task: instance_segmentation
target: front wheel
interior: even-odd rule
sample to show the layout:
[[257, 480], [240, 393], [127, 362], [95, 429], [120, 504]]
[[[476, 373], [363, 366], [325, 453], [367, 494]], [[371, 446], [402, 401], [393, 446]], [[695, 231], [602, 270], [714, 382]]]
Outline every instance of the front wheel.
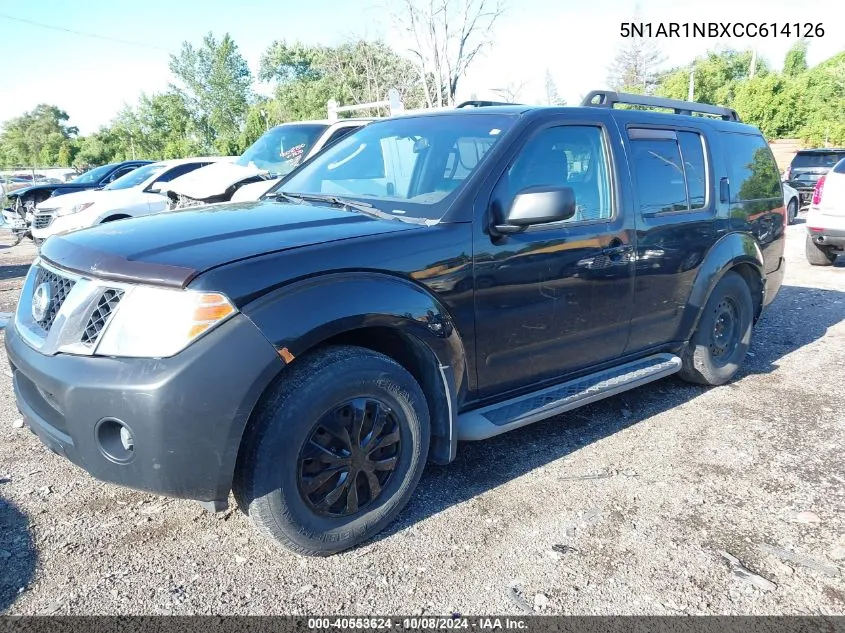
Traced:
[[744, 278], [736, 272], [727, 272], [713, 290], [705, 306], [698, 325], [682, 357], [683, 364], [679, 376], [689, 382], [708, 385], [721, 385], [731, 380], [739, 370], [749, 348], [753, 323], [754, 305], [749, 287]]
[[423, 471], [429, 447], [429, 411], [420, 386], [404, 368], [388, 357], [361, 347], [332, 346], [298, 360], [268, 392], [250, 422], [239, 457], [234, 490], [238, 505], [247, 513], [260, 532], [300, 554], [324, 556], [348, 549], [380, 532], [405, 507]]
[[829, 266], [833, 264], [837, 257], [837, 253], [832, 249], [823, 247], [815, 243], [810, 235], [807, 235], [805, 239], [805, 249], [806, 257], [809, 263], [814, 266]]
[[787, 224], [792, 225], [795, 221], [798, 211], [798, 204], [796, 199], [792, 198], [789, 202], [787, 206]]

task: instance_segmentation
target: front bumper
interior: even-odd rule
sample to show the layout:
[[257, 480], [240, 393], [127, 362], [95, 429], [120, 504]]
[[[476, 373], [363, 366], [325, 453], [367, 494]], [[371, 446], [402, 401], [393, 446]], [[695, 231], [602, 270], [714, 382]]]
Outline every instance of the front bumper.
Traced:
[[[12, 370], [14, 388], [19, 410], [44, 444], [101, 480], [163, 495], [212, 502], [226, 500], [231, 486], [241, 437], [249, 416], [263, 391], [284, 365], [274, 348], [247, 317], [239, 314], [173, 357], [164, 359], [130, 359], [64, 355], [46, 356], [29, 347], [11, 324], [6, 330], [5, 344]], [[105, 419], [119, 420], [130, 430], [134, 443], [130, 459], [120, 462], [106, 455], [110, 452], [98, 432], [98, 423]]]

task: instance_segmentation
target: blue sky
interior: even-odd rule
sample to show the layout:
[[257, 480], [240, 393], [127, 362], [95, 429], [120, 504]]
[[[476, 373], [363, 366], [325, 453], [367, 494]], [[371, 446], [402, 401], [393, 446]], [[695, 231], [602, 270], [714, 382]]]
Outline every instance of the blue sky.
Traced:
[[[91, 0], [75, 3], [56, 0], [0, 0], [0, 14], [144, 44], [148, 47], [118, 43], [48, 29], [0, 17], [0, 57], [5, 86], [0, 101], [0, 121], [16, 116], [42, 102], [55, 104], [69, 112], [72, 122], [85, 134], [108, 122], [125, 103], [134, 104], [140, 93], [164, 90], [171, 79], [168, 67], [169, 52], [177, 52], [183, 40], [198, 43], [206, 32], [231, 33], [254, 72], [263, 50], [276, 38], [332, 45], [353, 36], [382, 37], [399, 50], [403, 48], [402, 36], [393, 29], [389, 15], [390, 0], [310, 0], [306, 2], [251, 0], [146, 0], [142, 2]], [[475, 63], [462, 83], [461, 95], [493, 96], [491, 89], [511, 83], [524, 85], [521, 97], [526, 103], [542, 99], [545, 70], [549, 69], [562, 96], [573, 104], [588, 90], [603, 87], [615, 47], [621, 43], [620, 22], [631, 17], [635, 0], [510, 0], [511, 8], [496, 29], [494, 47]], [[685, 3], [674, 0], [639, 0], [644, 20], [655, 23], [704, 21], [763, 22], [823, 22], [825, 35], [810, 42], [809, 60], [812, 65], [845, 48], [845, 24], [820, 2], [797, 3], [793, 0], [713, 0]], [[682, 64], [710, 48], [754, 46], [777, 69], [794, 38], [664, 39], [658, 41], [671, 66]]]

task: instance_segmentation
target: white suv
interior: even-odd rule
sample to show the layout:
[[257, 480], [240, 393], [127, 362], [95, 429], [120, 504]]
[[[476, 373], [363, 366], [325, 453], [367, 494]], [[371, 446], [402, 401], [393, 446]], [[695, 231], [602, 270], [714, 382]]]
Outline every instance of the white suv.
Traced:
[[826, 173], [820, 177], [815, 187], [806, 220], [807, 231], [806, 244], [806, 257], [811, 265], [828, 266], [833, 264], [839, 252], [845, 251], [845, 157]]

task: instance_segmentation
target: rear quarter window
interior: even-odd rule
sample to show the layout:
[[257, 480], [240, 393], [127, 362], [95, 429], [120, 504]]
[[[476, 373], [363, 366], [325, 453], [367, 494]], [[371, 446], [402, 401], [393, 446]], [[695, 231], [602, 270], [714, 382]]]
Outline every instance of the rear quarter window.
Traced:
[[762, 136], [748, 134], [724, 133], [723, 138], [726, 145], [726, 155], [728, 162], [728, 171], [730, 191], [730, 199], [732, 203], [747, 201], [779, 199], [782, 203], [782, 187], [779, 172], [769, 146]]
[[834, 173], [841, 174], [845, 174], [845, 158], [844, 158], [838, 162], [833, 168], [832, 170]]
[[793, 159], [791, 163], [791, 168], [823, 168], [828, 169], [834, 166], [837, 162], [845, 157], [845, 153], [841, 152], [809, 152], [803, 153], [799, 151]]

